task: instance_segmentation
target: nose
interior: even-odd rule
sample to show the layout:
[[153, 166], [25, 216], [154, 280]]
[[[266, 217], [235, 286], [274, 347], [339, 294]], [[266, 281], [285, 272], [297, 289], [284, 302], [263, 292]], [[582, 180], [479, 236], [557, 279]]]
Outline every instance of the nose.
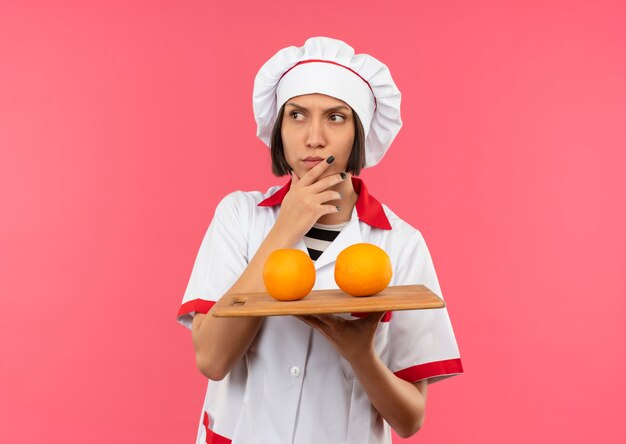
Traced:
[[318, 119], [311, 119], [308, 128], [306, 142], [306, 146], [312, 148], [324, 147], [326, 144], [322, 126]]

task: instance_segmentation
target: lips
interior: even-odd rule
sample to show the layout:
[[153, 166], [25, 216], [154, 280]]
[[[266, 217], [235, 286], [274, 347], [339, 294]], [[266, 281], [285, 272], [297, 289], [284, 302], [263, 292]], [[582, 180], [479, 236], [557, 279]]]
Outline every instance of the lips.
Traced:
[[312, 168], [324, 160], [324, 158], [317, 156], [309, 156], [302, 161], [303, 163], [306, 167], [308, 169]]

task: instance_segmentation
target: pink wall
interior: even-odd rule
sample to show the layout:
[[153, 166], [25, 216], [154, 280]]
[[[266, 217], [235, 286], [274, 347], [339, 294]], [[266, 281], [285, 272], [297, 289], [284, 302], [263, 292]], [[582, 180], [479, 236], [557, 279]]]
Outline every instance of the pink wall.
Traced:
[[407, 1], [397, 5], [352, 1], [328, 2], [251, 2], [134, 1], [64, 2], [4, 1], [0, 3], [0, 342], [0, 443], [190, 443], [193, 439], [206, 382], [195, 368], [190, 334], [174, 320], [199, 244], [220, 197], [235, 189], [262, 189], [281, 182], [270, 175], [268, 152], [256, 137], [251, 107], [252, 80], [261, 64], [279, 49], [318, 34], [340, 38], [388, 63], [403, 95], [404, 127], [384, 162], [363, 174], [372, 193], [423, 232], [432, 252], [462, 353], [467, 374], [431, 387], [425, 429], [406, 443], [626, 443], [621, 415], [625, 390], [626, 192], [626, 11], [621, 1]]

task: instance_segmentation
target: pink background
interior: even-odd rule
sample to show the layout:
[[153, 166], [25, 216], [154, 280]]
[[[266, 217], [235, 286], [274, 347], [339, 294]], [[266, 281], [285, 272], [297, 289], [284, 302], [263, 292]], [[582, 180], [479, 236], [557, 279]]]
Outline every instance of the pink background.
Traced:
[[268, 151], [256, 137], [251, 105], [252, 80], [261, 64], [283, 46], [302, 45], [308, 36], [325, 35], [339, 38], [387, 63], [403, 95], [403, 128], [382, 164], [361, 174], [373, 194], [422, 231], [430, 247], [459, 342], [466, 374], [430, 387], [425, 428], [407, 443], [626, 443], [622, 417], [625, 388], [626, 199], [626, 11], [621, 1], [407, 1], [400, 4], [356, 1], [247, 3], [174, 1], [13, 1], [0, 2], [0, 423], [1, 443], [191, 443], [195, 434], [206, 382], [195, 367], [190, 333], [174, 321], [200, 242], [221, 196], [236, 189], [261, 189], [285, 182], [271, 176]]

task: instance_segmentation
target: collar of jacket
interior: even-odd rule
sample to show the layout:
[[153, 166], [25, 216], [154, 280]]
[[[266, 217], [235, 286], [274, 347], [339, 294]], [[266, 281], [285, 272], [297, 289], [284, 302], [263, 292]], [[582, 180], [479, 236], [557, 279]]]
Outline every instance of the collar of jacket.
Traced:
[[[389, 221], [380, 202], [370, 195], [365, 185], [361, 179], [355, 177], [351, 177], [352, 182], [354, 189], [358, 196], [355, 206], [359, 220], [364, 222], [373, 227], [387, 230], [391, 230], [391, 226]], [[291, 185], [291, 178], [288, 183], [278, 190], [272, 195], [259, 203], [258, 206], [275, 206], [281, 204]]]

